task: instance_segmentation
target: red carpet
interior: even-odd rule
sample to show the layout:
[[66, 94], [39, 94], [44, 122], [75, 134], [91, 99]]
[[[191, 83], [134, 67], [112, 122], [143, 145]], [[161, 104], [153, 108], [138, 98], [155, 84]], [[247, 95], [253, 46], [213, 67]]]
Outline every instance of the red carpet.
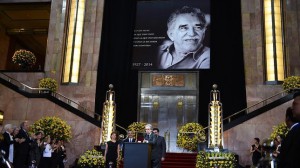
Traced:
[[196, 159], [197, 153], [167, 153], [166, 156], [166, 158], [164, 162], [162, 162], [162, 168], [195, 168], [196, 164]]

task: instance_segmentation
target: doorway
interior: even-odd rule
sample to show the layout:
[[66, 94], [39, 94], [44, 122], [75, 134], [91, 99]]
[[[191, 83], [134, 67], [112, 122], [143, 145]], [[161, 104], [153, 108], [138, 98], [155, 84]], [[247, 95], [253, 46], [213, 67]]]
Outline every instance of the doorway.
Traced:
[[[198, 80], [196, 72], [188, 72], [163, 73], [145, 73], [140, 74], [140, 90], [139, 105], [139, 111], [138, 118], [140, 122], [150, 123], [155, 127], [159, 128], [160, 132], [160, 135], [165, 137], [167, 146], [167, 152], [183, 152], [183, 149], [178, 148], [176, 144], [178, 131], [182, 125], [191, 122], [198, 122]], [[168, 84], [162, 84], [165, 82], [161, 82], [167, 79], [169, 81], [164, 81]], [[169, 80], [171, 77], [173, 82]], [[159, 84], [156, 82], [159, 81]]]

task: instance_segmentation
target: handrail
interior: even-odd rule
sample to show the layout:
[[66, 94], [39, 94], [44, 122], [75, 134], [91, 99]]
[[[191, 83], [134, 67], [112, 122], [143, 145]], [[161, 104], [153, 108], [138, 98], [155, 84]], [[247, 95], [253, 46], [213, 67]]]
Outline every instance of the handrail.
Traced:
[[228, 122], [231, 122], [231, 119], [232, 117], [237, 115], [243, 112], [247, 112], [245, 113], [248, 114], [251, 112], [249, 110], [252, 108], [257, 106], [261, 104], [265, 105], [268, 104], [267, 101], [273, 98], [278, 96], [279, 95], [283, 95], [280, 97], [282, 97], [288, 94], [288, 91], [291, 89], [286, 89], [288, 90], [284, 90], [263, 100], [251, 106], [241, 110], [223, 119], [223, 123], [226, 120], [228, 120]]
[[[1, 78], [7, 81], [8, 82], [13, 84], [18, 87], [22, 90], [26, 91], [26, 87], [27, 88], [31, 91], [39, 91], [38, 93], [43, 93], [41, 92], [40, 91], [50, 91], [50, 89], [46, 88], [34, 88], [27, 85], [14, 79], [15, 78], [12, 78], [9, 76], [1, 72], [0, 74], [0, 78]], [[1, 75], [5, 77], [4, 78], [2, 77], [1, 76]], [[35, 92], [31, 92], [29, 93], [33, 93]]]
[[[51, 96], [56, 98], [61, 101], [62, 101], [84, 113], [90, 116], [95, 118], [96, 120], [101, 121], [99, 120], [103, 117], [100, 114], [96, 113], [93, 111], [84, 106], [83, 106], [76, 102], [59, 93], [51, 91], [50, 89], [46, 88], [37, 88], [31, 87], [1, 72], [0, 74], [0, 78], [1, 78], [14, 85], [18, 87], [22, 90], [26, 92], [32, 93], [45, 94], [49, 94], [49, 92]], [[125, 131], [127, 130], [123, 127], [117, 124], [115, 125], [120, 128]], [[96, 119], [95, 117], [96, 115]], [[36, 91], [38, 92], [35, 92]]]
[[[0, 75], [0, 77], [8, 82], [13, 84], [19, 87], [20, 89], [22, 86], [22, 90], [25, 91], [26, 91], [26, 87], [29, 91], [32, 91], [28, 93], [34, 93], [34, 91], [38, 91], [37, 93], [41, 94], [48, 93], [46, 94], [51, 93], [51, 96], [56, 98], [66, 103], [75, 108], [88, 115], [95, 118], [97, 115], [96, 120], [100, 120], [102, 118], [99, 114], [94, 112], [95, 111], [90, 110], [86, 107], [83, 106], [72, 100], [61, 94], [56, 92], [52, 92], [50, 89], [46, 88], [37, 88], [31, 87], [21, 82], [20, 82], [1, 72]], [[282, 97], [288, 94], [289, 89], [287, 89], [273, 95], [251, 106], [241, 110], [223, 119], [223, 122], [227, 120], [228, 120], [228, 123], [230, 123], [232, 118], [233, 117], [237, 115], [243, 113], [241, 112], [246, 112], [246, 114], [249, 114], [251, 108], [258, 106], [262, 104], [263, 106], [269, 103], [267, 101], [279, 95]], [[127, 130], [123, 127], [117, 124], [115, 125], [120, 128], [126, 132]], [[208, 126], [203, 129], [208, 129]], [[5, 77], [6, 78], [1, 77], [1, 75]]]
[[[227, 118], [223, 118], [223, 122], [227, 120], [229, 124], [232, 120], [232, 116], [233, 117], [237, 115], [243, 113], [241, 112], [246, 112], [246, 114], [249, 114], [251, 112], [250, 109], [258, 106], [261, 105], [263, 106], [269, 104], [267, 101], [272, 99], [273, 98], [279, 96], [277, 95], [281, 95], [281, 97], [285, 96], [289, 93], [287, 92], [291, 89], [288, 89], [284, 90], [269, 97], [253, 105], [251, 105], [251, 106], [241, 110], [231, 115], [226, 117]], [[203, 129], [205, 130], [209, 128], [210, 127], [208, 126]]]

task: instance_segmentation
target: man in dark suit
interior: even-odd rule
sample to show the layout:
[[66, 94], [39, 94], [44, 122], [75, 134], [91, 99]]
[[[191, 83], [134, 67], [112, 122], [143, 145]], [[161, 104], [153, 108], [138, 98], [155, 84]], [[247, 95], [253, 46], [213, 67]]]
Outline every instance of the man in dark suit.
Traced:
[[135, 142], [136, 141], [134, 137], [134, 132], [130, 130], [128, 130], [127, 133], [128, 137], [127, 138], [122, 141], [124, 142]]
[[135, 143], [136, 141], [136, 139], [134, 137], [134, 132], [130, 130], [127, 131], [127, 135], [128, 137], [127, 138], [123, 140], [122, 146], [121, 150], [122, 148], [122, 157], [124, 157], [125, 143], [124, 145], [125, 141], [127, 143]]
[[19, 132], [16, 136], [16, 138], [20, 138], [19, 143], [16, 143], [15, 148], [15, 154], [14, 163], [14, 167], [19, 168], [28, 168], [28, 161], [30, 145], [31, 140], [28, 132], [29, 126], [27, 121], [25, 121], [20, 124], [20, 128], [21, 128]]
[[156, 136], [154, 136], [154, 134], [152, 132], [152, 125], [150, 124], [146, 124], [145, 127], [145, 132], [146, 132], [143, 142], [146, 143], [155, 144], [156, 142]]
[[300, 163], [299, 150], [300, 152], [300, 127], [299, 120], [297, 120], [297, 114], [300, 110], [300, 93], [296, 93], [295, 95], [294, 93], [294, 101], [291, 109], [290, 106], [286, 111], [286, 121], [285, 121], [290, 130], [283, 141], [281, 145], [280, 153], [278, 161], [278, 168], [295, 168], [299, 167]]
[[152, 150], [152, 167], [155, 168], [161, 168], [161, 162], [165, 160], [166, 149], [166, 145], [165, 138], [159, 135], [159, 129], [157, 128], [153, 128], [153, 131], [152, 131], [156, 137], [156, 144], [154, 144], [154, 148]]

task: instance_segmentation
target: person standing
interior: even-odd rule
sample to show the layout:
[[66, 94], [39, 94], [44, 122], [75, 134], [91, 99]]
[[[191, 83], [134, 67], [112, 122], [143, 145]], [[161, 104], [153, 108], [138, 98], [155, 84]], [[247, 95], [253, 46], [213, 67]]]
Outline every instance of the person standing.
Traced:
[[128, 137], [127, 138], [122, 141], [124, 142], [136, 142], [136, 139], [134, 137], [134, 132], [130, 130], [128, 130], [127, 135], [128, 133]]
[[4, 137], [3, 144], [3, 149], [5, 152], [4, 158], [10, 162], [11, 163], [13, 163], [14, 149], [14, 142], [12, 132], [13, 134], [13, 128], [12, 124], [6, 124], [4, 127], [5, 132], [3, 134], [3, 139]]
[[19, 168], [28, 168], [28, 161], [30, 145], [31, 140], [28, 133], [29, 126], [27, 121], [25, 121], [20, 124], [20, 128], [19, 132], [16, 136], [19, 140], [19, 142], [15, 144], [16, 151], [15, 154], [14, 163], [14, 167]]
[[256, 137], [255, 139], [254, 137], [254, 141], [252, 145], [251, 144], [250, 152], [252, 155], [252, 163], [254, 167], [257, 167], [259, 162], [262, 157], [262, 149], [260, 143], [260, 139]]
[[55, 149], [54, 145], [51, 139], [50, 135], [49, 135], [45, 137], [45, 140], [43, 146], [44, 144], [44, 148], [42, 156], [40, 161], [39, 168], [52, 168], [53, 165], [51, 164], [53, 163], [52, 158], [52, 154]]
[[152, 132], [156, 135], [156, 144], [154, 144], [154, 147], [152, 151], [152, 167], [155, 168], [161, 168], [161, 162], [165, 160], [166, 148], [166, 143], [165, 138], [159, 135], [159, 129], [154, 127]]
[[[146, 134], [145, 134], [143, 142], [146, 143], [155, 144], [156, 142], [156, 135], [155, 137], [152, 131], [152, 125], [150, 124], [146, 124], [145, 126], [145, 130]], [[152, 147], [153, 149], [153, 144]]]
[[117, 138], [117, 134], [116, 132], [112, 132], [110, 138], [112, 139], [106, 143], [106, 146], [104, 156], [106, 168], [116, 168], [117, 166], [117, 161], [120, 156], [120, 147], [119, 142]]
[[297, 116], [296, 111], [300, 110], [298, 105], [295, 105], [299, 103], [300, 103], [300, 94], [298, 95], [294, 95], [294, 99], [293, 106], [286, 109], [286, 116], [285, 120], [286, 124], [289, 129], [289, 131], [286, 136], [281, 143], [280, 154], [278, 157], [278, 168], [294, 168], [299, 167], [300, 163], [299, 155], [300, 147], [300, 125], [297, 120], [296, 117]]
[[61, 139], [59, 140], [58, 141], [60, 152], [60, 154], [58, 162], [58, 168], [63, 168], [65, 167], [64, 162], [66, 158], [66, 149], [64, 145], [64, 141]]
[[168, 20], [167, 27], [167, 34], [170, 40], [171, 41], [164, 41], [162, 45], [158, 48], [158, 60], [157, 64], [159, 69], [210, 69], [210, 48], [205, 46], [204, 46], [203, 42], [205, 37], [206, 29], [210, 22], [210, 15], [203, 13], [200, 9], [186, 6], [173, 12], [170, 16]]
[[278, 135], [278, 136], [275, 137], [273, 141], [274, 141], [274, 144], [276, 148], [275, 151], [273, 151], [272, 155], [274, 163], [276, 166], [277, 168], [278, 162], [278, 158], [280, 154], [280, 151], [282, 138]]
[[294, 98], [292, 105], [293, 117], [297, 120], [295, 121], [300, 122], [300, 92], [296, 92], [293, 96], [293, 100]]
[[34, 135], [33, 141], [31, 142], [29, 154], [29, 162], [30, 160], [29, 164], [31, 165], [33, 164], [37, 167], [39, 166], [41, 158], [42, 158], [43, 151], [44, 149], [44, 145], [42, 139], [41, 141], [42, 136], [42, 132], [36, 132]]
[[135, 143], [136, 141], [136, 139], [134, 137], [134, 132], [130, 130], [128, 130], [127, 133], [128, 137], [122, 141], [121, 147], [122, 151], [122, 157], [124, 157], [124, 152], [125, 148], [126, 148], [124, 143], [129, 143], [127, 142], [131, 143]]

